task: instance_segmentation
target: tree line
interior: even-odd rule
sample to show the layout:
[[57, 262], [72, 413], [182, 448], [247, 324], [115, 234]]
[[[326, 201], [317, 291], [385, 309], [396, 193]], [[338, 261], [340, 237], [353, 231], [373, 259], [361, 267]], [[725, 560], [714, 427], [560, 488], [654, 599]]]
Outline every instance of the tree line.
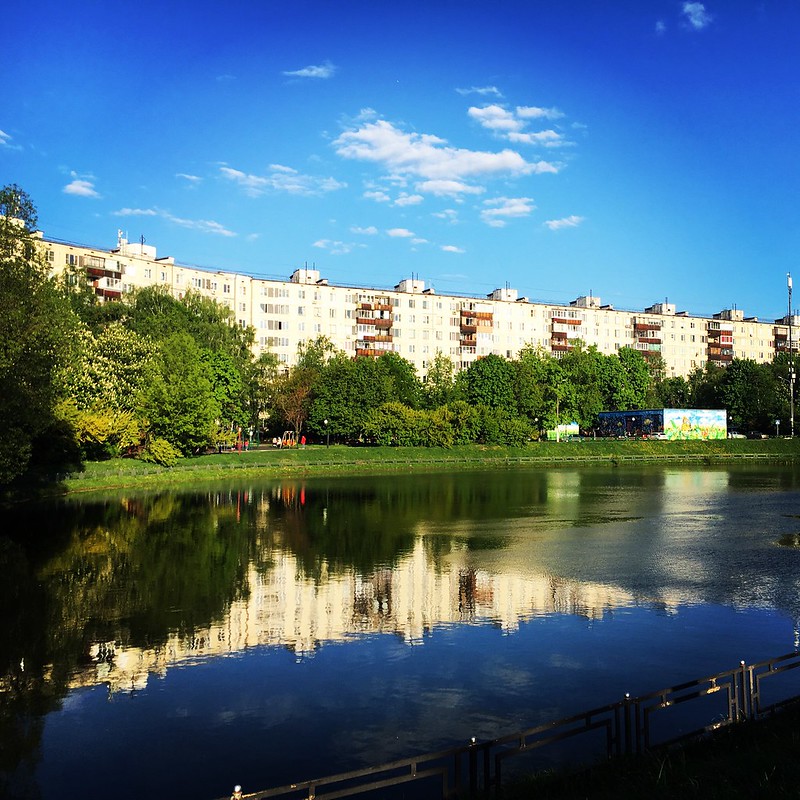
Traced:
[[255, 436], [271, 437], [286, 429], [336, 442], [390, 445], [448, 446], [470, 443], [522, 445], [561, 422], [577, 422], [584, 431], [593, 429], [599, 411], [668, 407], [727, 408], [733, 425], [743, 431], [772, 431], [775, 419], [788, 419], [788, 358], [781, 353], [770, 365], [735, 359], [726, 369], [710, 364], [685, 378], [664, 376], [663, 361], [624, 347], [611, 356], [579, 344], [558, 358], [540, 349], [526, 346], [513, 360], [490, 354], [458, 372], [450, 357], [437, 351], [423, 377], [408, 360], [391, 351], [377, 357], [350, 358], [323, 336], [301, 343], [294, 365], [286, 370], [274, 353], [253, 356], [254, 330], [238, 327], [229, 308], [191, 291], [178, 300], [162, 287], [143, 288], [114, 302], [100, 303], [81, 269], [71, 268], [53, 279], [38, 239], [36, 209], [26, 193], [13, 184], [0, 190], [0, 485], [36, 475], [79, 468], [82, 461], [127, 455], [164, 464]]

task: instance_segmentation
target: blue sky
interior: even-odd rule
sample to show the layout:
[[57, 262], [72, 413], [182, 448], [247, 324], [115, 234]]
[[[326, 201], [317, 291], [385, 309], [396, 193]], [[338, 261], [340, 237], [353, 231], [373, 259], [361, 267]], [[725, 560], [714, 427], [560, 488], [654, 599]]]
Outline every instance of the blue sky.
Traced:
[[791, 0], [681, 2], [658, 0], [548, 2], [444, 0], [398, 3], [315, 0], [290, 2], [32, 2], [4, 8], [0, 33], [0, 183], [18, 183], [34, 198], [46, 236], [112, 248], [119, 228], [185, 263], [281, 278], [312, 262], [333, 283], [391, 286], [413, 273], [441, 292], [484, 294], [508, 284], [535, 301], [566, 302], [590, 291], [617, 307], [635, 309], [666, 299], [693, 314], [710, 314], [733, 305], [766, 320], [786, 312], [786, 273], [793, 271], [800, 249], [798, 140], [800, 136], [800, 4]]

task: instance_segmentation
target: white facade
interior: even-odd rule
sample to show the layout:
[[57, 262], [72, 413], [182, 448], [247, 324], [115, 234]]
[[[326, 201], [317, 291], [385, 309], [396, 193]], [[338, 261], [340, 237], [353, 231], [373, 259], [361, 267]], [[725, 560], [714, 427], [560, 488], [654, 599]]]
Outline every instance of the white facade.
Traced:
[[[769, 363], [776, 353], [788, 350], [789, 318], [770, 323], [746, 317], [740, 309], [724, 310], [712, 318], [691, 316], [668, 303], [658, 303], [640, 312], [616, 310], [593, 295], [579, 297], [568, 305], [535, 303], [519, 296], [515, 288], [499, 288], [484, 298], [439, 294], [416, 278], [404, 279], [392, 289], [358, 288], [330, 285], [317, 269], [299, 268], [286, 280], [269, 280], [236, 273], [176, 264], [173, 258], [158, 257], [154, 246], [128, 242], [120, 232], [116, 250], [106, 250], [41, 239], [53, 274], [70, 267], [84, 268], [98, 295], [110, 301], [133, 289], [154, 285], [166, 287], [176, 298], [193, 291], [230, 307], [238, 325], [255, 329], [255, 352], [273, 351], [287, 367], [294, 362], [299, 342], [324, 335], [348, 355], [377, 355], [392, 350], [415, 365], [419, 374], [424, 375], [438, 350], [450, 357], [460, 370], [478, 358], [491, 354], [513, 359], [527, 345], [557, 355], [567, 352], [579, 340], [609, 355], [628, 345], [648, 357], [658, 353], [664, 360], [667, 376], [685, 376], [710, 361], [725, 364], [735, 357]], [[797, 351], [800, 329], [794, 330], [800, 318], [792, 318], [792, 349]]]

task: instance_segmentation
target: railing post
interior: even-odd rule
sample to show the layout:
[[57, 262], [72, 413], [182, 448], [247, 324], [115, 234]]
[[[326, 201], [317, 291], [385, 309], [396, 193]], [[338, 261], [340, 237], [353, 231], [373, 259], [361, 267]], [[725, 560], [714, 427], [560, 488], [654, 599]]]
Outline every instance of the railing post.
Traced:
[[478, 773], [477, 760], [476, 737], [472, 737], [470, 742], [469, 755], [469, 788], [471, 797], [476, 797], [478, 792]]
[[745, 661], [741, 660], [736, 683], [737, 691], [735, 715], [731, 721], [738, 722], [750, 718], [752, 710], [752, 699], [746, 679], [746, 668]]
[[631, 707], [630, 698], [630, 693], [625, 693], [624, 704], [624, 727], [625, 749], [625, 755], [632, 755]]

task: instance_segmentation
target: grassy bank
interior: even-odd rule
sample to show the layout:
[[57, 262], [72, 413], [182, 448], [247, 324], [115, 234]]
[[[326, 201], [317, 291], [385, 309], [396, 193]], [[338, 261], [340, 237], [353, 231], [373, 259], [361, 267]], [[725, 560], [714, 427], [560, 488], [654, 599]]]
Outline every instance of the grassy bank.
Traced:
[[682, 462], [712, 465], [733, 459], [800, 460], [800, 440], [769, 439], [760, 441], [734, 440], [691, 442], [605, 440], [555, 443], [551, 442], [534, 443], [522, 448], [493, 447], [476, 445], [448, 449], [321, 446], [284, 450], [266, 448], [239, 453], [215, 454], [180, 460], [176, 466], [167, 468], [130, 459], [117, 459], [87, 464], [84, 472], [68, 475], [58, 491], [77, 492], [97, 489], [135, 486], [146, 488], [255, 476], [271, 478], [320, 474], [348, 474], [364, 472], [375, 474], [457, 468], [512, 467], [516, 465], [579, 464], [617, 465], [634, 462]]
[[773, 717], [726, 727], [713, 736], [671, 751], [657, 751], [638, 758], [612, 760], [581, 771], [565, 771], [540, 774], [519, 782], [503, 793], [506, 800], [619, 800], [651, 800], [679, 798], [701, 798], [705, 800], [752, 800], [756, 798], [796, 798], [800, 796], [800, 760], [796, 757], [800, 746], [800, 705], [796, 704]]

